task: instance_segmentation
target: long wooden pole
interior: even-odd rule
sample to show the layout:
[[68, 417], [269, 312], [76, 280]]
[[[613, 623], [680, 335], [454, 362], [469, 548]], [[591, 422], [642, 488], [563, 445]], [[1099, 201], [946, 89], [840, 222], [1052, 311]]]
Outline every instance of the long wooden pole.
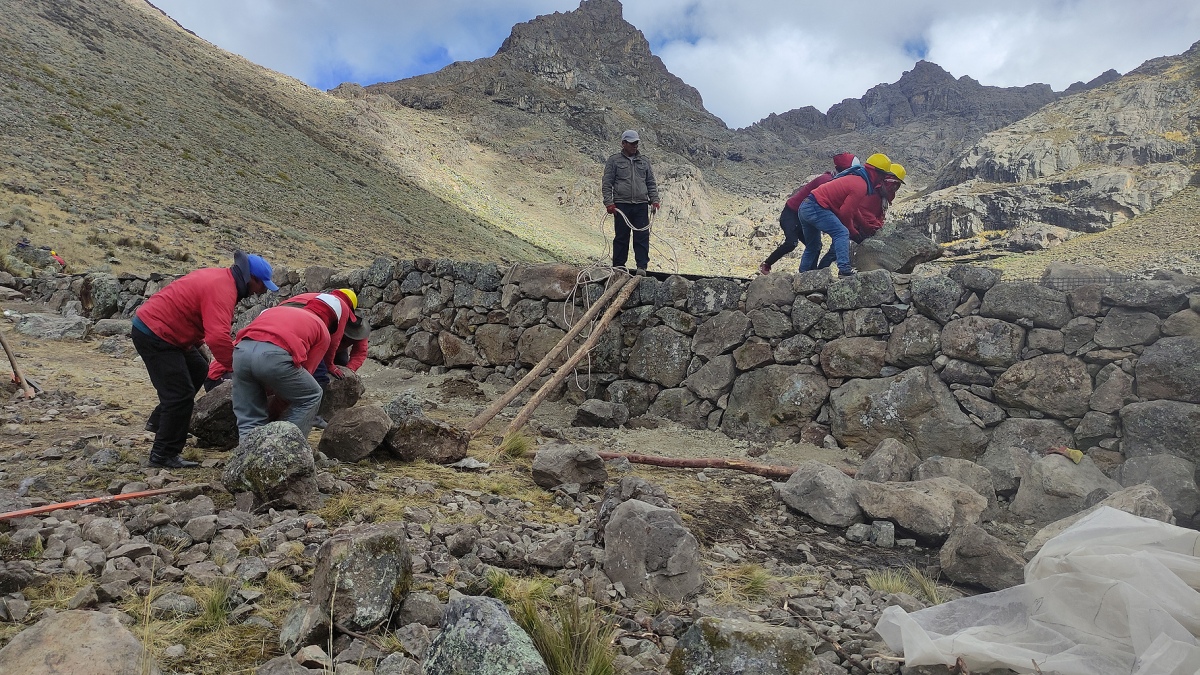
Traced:
[[[654, 456], [609, 452], [596, 453], [604, 460], [625, 458], [632, 463], [637, 463], [672, 468], [715, 468], [736, 470], [770, 478], [789, 478], [798, 468], [786, 466], [757, 464], [736, 459], [712, 458], [682, 458]], [[852, 477], [855, 473], [855, 469], [839, 469]]]
[[199, 485], [186, 485], [106, 496], [51, 504], [12, 512], [0, 513], [0, 521], [15, 518], [28, 516], [81, 506], [114, 502], [138, 498], [165, 495], [192, 489], [208, 487], [200, 483]]
[[627, 283], [630, 277], [617, 275], [616, 280], [572, 327], [560, 341], [516, 384], [486, 409], [469, 422], [464, 431], [471, 437], [477, 435], [496, 415], [522, 392], [568, 347], [570, 343], [606, 305], [609, 300]]
[[581, 348], [564, 363], [556, 372], [531, 398], [506, 429], [506, 435], [520, 430], [532, 414], [549, 393], [570, 375], [574, 367], [596, 344], [613, 318], [620, 310], [644, 277], [636, 276], [631, 278], [616, 297]]
[[0, 331], [0, 342], [9, 360], [12, 367], [14, 381], [23, 389], [25, 398], [34, 398], [36, 395], [36, 391], [26, 378], [17, 363], [13, 352], [2, 331]]

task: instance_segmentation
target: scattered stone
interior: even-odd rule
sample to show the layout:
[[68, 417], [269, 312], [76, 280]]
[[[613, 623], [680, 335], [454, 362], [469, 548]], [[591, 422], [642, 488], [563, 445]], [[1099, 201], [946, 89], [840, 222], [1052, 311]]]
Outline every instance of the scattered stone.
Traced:
[[636, 499], [623, 501], [615, 510], [605, 528], [604, 571], [613, 582], [622, 584], [631, 596], [659, 595], [676, 601], [684, 599], [698, 590], [703, 582], [701, 574], [698, 543], [692, 534], [683, 526], [680, 516], [672, 509], [657, 507]]
[[499, 600], [485, 597], [466, 596], [450, 601], [439, 632], [428, 651], [424, 666], [424, 675], [466, 675], [470, 674], [509, 675], [549, 675], [549, 671], [530, 638], [512, 619], [504, 605]]
[[157, 675], [162, 673], [157, 664], [134, 635], [124, 627], [115, 615], [92, 611], [70, 610], [55, 613], [16, 635], [0, 652], [0, 672], [29, 674], [48, 673], [70, 673], [74, 675], [102, 674], [109, 675]]
[[550, 444], [539, 447], [533, 461], [532, 470], [534, 483], [549, 490], [562, 484], [575, 483], [585, 486], [605, 483], [608, 476], [604, 463], [594, 447], [563, 444]]
[[411, 583], [412, 561], [403, 524], [398, 522], [366, 525], [333, 534], [317, 551], [312, 583], [312, 602], [324, 611], [331, 613], [334, 623], [353, 631], [365, 632], [375, 628], [390, 617], [395, 606], [401, 602]]

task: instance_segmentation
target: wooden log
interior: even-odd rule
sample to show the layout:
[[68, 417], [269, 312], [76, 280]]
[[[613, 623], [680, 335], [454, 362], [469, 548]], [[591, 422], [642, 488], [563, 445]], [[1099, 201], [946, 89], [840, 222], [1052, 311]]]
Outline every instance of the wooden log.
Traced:
[[607, 304], [629, 280], [629, 276], [615, 276], [615, 281], [573, 326], [568, 331], [564, 337], [515, 385], [467, 424], [465, 430], [469, 437], [474, 437], [506, 406], [528, 387], [568, 347], [571, 342]]
[[13, 352], [8, 342], [5, 338], [2, 331], [0, 331], [0, 346], [2, 346], [11, 364], [13, 375], [13, 379], [23, 391], [25, 397], [30, 399], [36, 397], [36, 390], [29, 382], [18, 365]]
[[575, 365], [586, 356], [599, 340], [608, 325], [631, 295], [644, 277], [636, 276], [630, 278], [598, 323], [582, 347], [563, 364], [550, 379], [539, 389], [508, 426], [505, 435], [519, 431], [526, 423], [532, 414], [549, 393], [570, 375]]
[[[736, 459], [712, 458], [681, 458], [607, 452], [596, 453], [604, 460], [625, 458], [630, 462], [671, 468], [714, 468], [735, 470], [771, 478], [789, 478], [796, 471], [797, 467], [758, 464]], [[855, 469], [839, 468], [850, 477], [855, 474]]]

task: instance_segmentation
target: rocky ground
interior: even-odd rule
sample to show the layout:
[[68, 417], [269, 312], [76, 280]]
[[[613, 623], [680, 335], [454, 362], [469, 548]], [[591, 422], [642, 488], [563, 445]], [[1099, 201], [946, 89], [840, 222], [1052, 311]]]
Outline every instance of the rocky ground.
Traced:
[[[403, 462], [376, 454], [354, 464], [319, 458], [317, 480], [324, 503], [311, 510], [248, 509], [222, 487], [221, 472], [230, 453], [189, 447], [187, 454], [204, 462], [200, 469], [171, 472], [144, 467], [152, 437], [141, 426], [153, 403], [152, 390], [126, 336], [41, 341], [15, 334], [8, 321], [1, 325], [27, 374], [45, 390], [33, 401], [12, 396], [0, 414], [0, 510], [162, 487], [193, 486], [171, 495], [12, 520], [0, 525], [0, 646], [42, 619], [67, 609], [100, 609], [126, 625], [167, 673], [247, 673], [285, 652], [288, 612], [312, 595], [315, 553], [341, 526], [401, 521], [414, 557], [414, 578], [409, 598], [384, 630], [360, 640], [343, 634], [300, 657], [310, 669], [337, 663], [336, 673], [412, 673], [432, 641], [447, 600], [494, 591], [500, 578], [547, 588], [559, 596], [588, 596], [617, 621], [618, 673], [663, 672], [673, 648], [687, 627], [702, 616], [746, 619], [760, 624], [801, 628], [815, 638], [823, 673], [857, 672], [855, 662], [874, 672], [897, 672], [900, 666], [872, 630], [884, 605], [920, 606], [924, 603], [893, 585], [874, 591], [866, 578], [879, 571], [916, 569], [937, 580], [938, 552], [902, 538], [887, 548], [863, 542], [865, 532], [824, 527], [784, 506], [767, 478], [726, 470], [666, 469], [610, 460], [604, 486], [549, 490], [534, 484], [529, 458], [511, 458], [497, 450], [498, 436], [517, 408], [510, 407], [471, 443], [470, 455], [490, 466], [481, 470], [460, 470], [422, 462]], [[699, 544], [701, 592], [687, 601], [627, 597], [626, 589], [598, 574], [606, 550], [597, 540], [597, 514], [606, 489], [651, 489], [636, 478], [658, 488]], [[609, 429], [571, 427], [574, 405], [544, 403], [531, 424], [543, 449], [560, 440], [611, 451], [682, 457], [714, 456], [794, 466], [812, 458], [851, 470], [862, 461], [843, 450], [800, 444], [758, 445], [664, 423], [657, 428]], [[404, 393], [416, 397], [429, 417], [461, 426], [501, 392], [458, 375], [416, 373], [369, 364], [361, 370], [366, 402], [384, 404]], [[1035, 531], [1026, 524], [1001, 521], [987, 524], [990, 533], [1019, 548]], [[942, 582], [935, 591], [944, 599], [972, 589], [955, 589]], [[32, 311], [26, 303], [9, 303], [8, 314]], [[316, 449], [321, 431], [308, 439]]]

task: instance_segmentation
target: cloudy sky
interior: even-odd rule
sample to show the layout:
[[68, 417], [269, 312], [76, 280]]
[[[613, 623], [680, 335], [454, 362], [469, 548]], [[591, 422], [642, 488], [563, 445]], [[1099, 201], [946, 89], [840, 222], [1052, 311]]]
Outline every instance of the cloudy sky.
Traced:
[[[907, 0], [891, 3], [856, 0], [625, 0], [623, 17], [643, 32], [668, 69], [701, 92], [707, 108], [732, 127], [744, 127], [774, 112], [812, 105], [823, 111], [845, 98], [858, 98], [875, 84], [895, 81], [921, 57], [940, 65], [955, 76], [968, 75], [987, 85], [1018, 86], [1041, 81], [1058, 90], [1112, 68], [1125, 73], [1151, 57], [1179, 54], [1200, 38], [1200, 3], [1193, 0]], [[185, 27], [214, 44], [324, 90], [347, 81], [370, 85], [434, 71], [451, 62], [492, 56], [515, 24], [547, 13], [577, 9], [579, 0], [150, 0]]]

